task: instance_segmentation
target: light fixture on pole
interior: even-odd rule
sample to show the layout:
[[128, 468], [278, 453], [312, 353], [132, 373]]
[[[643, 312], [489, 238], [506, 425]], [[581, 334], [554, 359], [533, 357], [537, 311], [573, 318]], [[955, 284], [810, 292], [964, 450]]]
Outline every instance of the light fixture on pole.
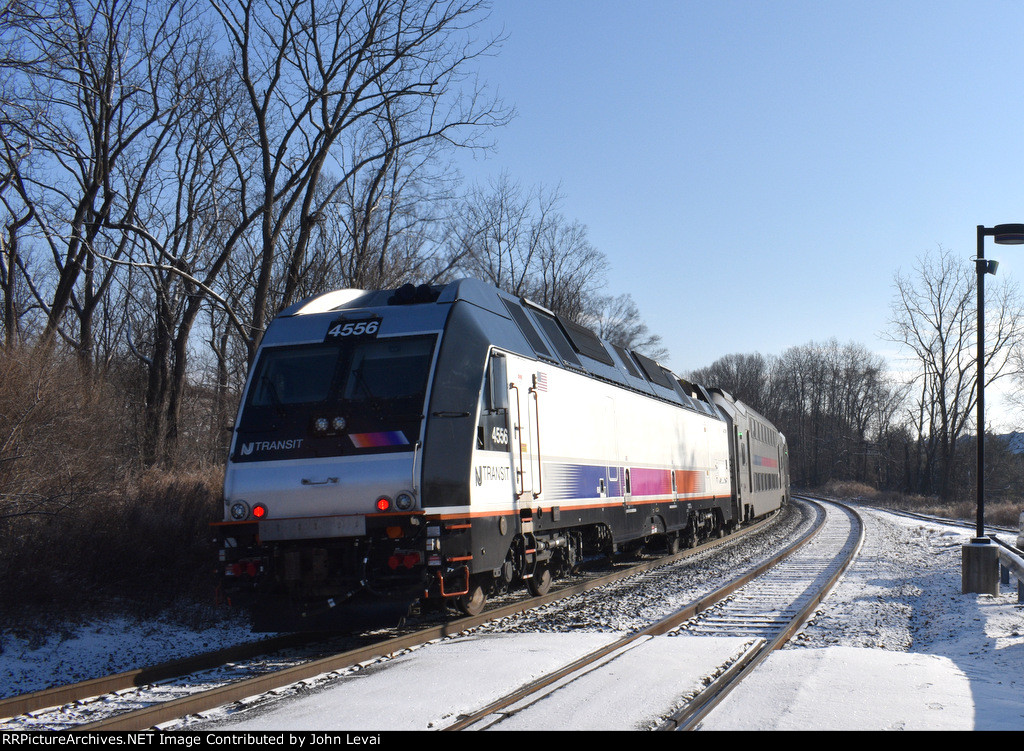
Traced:
[[998, 594], [998, 558], [996, 546], [985, 536], [984, 529], [984, 384], [984, 333], [985, 329], [984, 306], [984, 283], [986, 274], [995, 274], [999, 262], [984, 259], [984, 238], [990, 236], [997, 244], [1010, 245], [1024, 244], [1024, 224], [1001, 224], [991, 228], [978, 225], [977, 230], [977, 254], [975, 260], [977, 276], [977, 465], [976, 474], [977, 502], [976, 536], [969, 545], [963, 547], [962, 591]]

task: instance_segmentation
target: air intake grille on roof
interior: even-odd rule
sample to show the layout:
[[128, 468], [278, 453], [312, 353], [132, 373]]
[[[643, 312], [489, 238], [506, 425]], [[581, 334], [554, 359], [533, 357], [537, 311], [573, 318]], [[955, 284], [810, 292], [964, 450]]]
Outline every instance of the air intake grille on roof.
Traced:
[[530, 345], [538, 355], [545, 357], [549, 359], [554, 359], [523, 309], [516, 303], [508, 300], [504, 298], [500, 298], [502, 302]]
[[555, 319], [549, 314], [531, 308], [530, 312], [554, 347], [564, 363], [578, 367], [582, 367], [567, 338]]
[[634, 351], [633, 354], [639, 364], [647, 375], [650, 382], [671, 389], [672, 387], [671, 382], [663, 368], [654, 361]]
[[613, 346], [628, 373], [637, 378], [641, 378], [643, 377], [635, 365], [628, 351], [623, 347], [613, 344]]
[[569, 340], [575, 351], [607, 365], [613, 365], [613, 361], [598, 336], [588, 329], [558, 315], [557, 319], [567, 335]]

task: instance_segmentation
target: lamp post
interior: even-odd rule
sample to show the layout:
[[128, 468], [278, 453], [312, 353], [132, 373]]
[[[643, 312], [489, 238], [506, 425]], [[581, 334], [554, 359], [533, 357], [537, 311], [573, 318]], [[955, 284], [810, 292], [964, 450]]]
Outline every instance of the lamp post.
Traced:
[[1024, 224], [1004, 224], [989, 228], [979, 225], [977, 229], [977, 254], [975, 259], [977, 276], [977, 467], [976, 474], [977, 504], [976, 535], [969, 545], [963, 546], [962, 592], [998, 594], [999, 589], [997, 548], [984, 534], [984, 368], [984, 333], [985, 329], [984, 308], [984, 283], [986, 274], [995, 274], [999, 262], [984, 259], [984, 238], [991, 235], [997, 244], [1010, 245], [1024, 244]]

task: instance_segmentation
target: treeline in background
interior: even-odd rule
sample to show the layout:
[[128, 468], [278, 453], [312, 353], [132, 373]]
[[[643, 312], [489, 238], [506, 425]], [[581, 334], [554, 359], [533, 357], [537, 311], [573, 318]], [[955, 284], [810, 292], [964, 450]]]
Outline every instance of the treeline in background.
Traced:
[[[690, 374], [694, 380], [725, 388], [773, 421], [788, 438], [793, 485], [805, 488], [832, 487], [876, 501], [889, 501], [971, 520], [976, 505], [977, 387], [977, 290], [974, 262], [941, 248], [921, 256], [912, 271], [896, 273], [888, 326], [883, 335], [897, 347], [893, 362], [857, 343], [841, 344], [834, 340], [793, 347], [778, 355], [733, 354]], [[985, 378], [988, 410], [985, 417], [1006, 423], [1021, 407], [1017, 394], [1024, 370], [1022, 343], [1022, 302], [1015, 283], [990, 283], [986, 309]], [[1024, 436], [1010, 430], [992, 432], [990, 424], [985, 430], [987, 521], [1016, 527], [1024, 503]]]
[[468, 0], [0, 0], [0, 583], [0, 601], [73, 607], [120, 596], [151, 607], [198, 588], [196, 568], [209, 562], [206, 525], [219, 516], [220, 481], [239, 394], [264, 329], [277, 311], [309, 296], [339, 288], [373, 289], [475, 276], [585, 323], [609, 338], [658, 358], [665, 353], [628, 295], [605, 295], [607, 260], [588, 240], [586, 227], [562, 214], [559, 189], [528, 185], [505, 173], [481, 184], [465, 182], [454, 165], [459, 154], [487, 150], [514, 110], [476, 79], [476, 61], [499, 52], [500, 40], [483, 33], [487, 3]]
[[[244, 378], [268, 321], [282, 308], [322, 291], [480, 278], [588, 326], [604, 338], [663, 361], [668, 354], [629, 295], [607, 293], [608, 260], [588, 239], [586, 226], [564, 215], [559, 189], [525, 184], [509, 174], [470, 184], [456, 170], [457, 155], [489, 149], [515, 111], [475, 77], [480, 58], [500, 54], [500, 40], [483, 33], [487, 3], [466, 0], [0, 0], [0, 595], [5, 619], [38, 610], [85, 611], [120, 599], [147, 611], [184, 598], [209, 598], [213, 589], [206, 525], [217, 517], [226, 450]], [[810, 344], [773, 356], [735, 354], [691, 375], [693, 379], [734, 392], [788, 434], [794, 483], [807, 488], [837, 481], [954, 501], [972, 485], [966, 440], [974, 429], [972, 267], [944, 251], [924, 259], [913, 277], [897, 278], [891, 337], [908, 353], [907, 371], [897, 374], [861, 345]], [[989, 377], [994, 381], [1019, 372], [1019, 299], [1005, 284], [992, 295]], [[993, 494], [1014, 499], [1020, 474], [1016, 454], [990, 447]]]

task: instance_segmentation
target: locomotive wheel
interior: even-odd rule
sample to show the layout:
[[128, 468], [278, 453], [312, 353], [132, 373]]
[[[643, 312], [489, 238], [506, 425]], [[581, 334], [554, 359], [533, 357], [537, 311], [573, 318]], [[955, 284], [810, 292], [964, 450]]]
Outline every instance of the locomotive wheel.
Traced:
[[684, 547], [688, 549], [696, 547], [697, 543], [697, 537], [692, 525], [687, 529], [682, 538]]
[[666, 541], [666, 550], [669, 555], [674, 555], [680, 552], [682, 545], [681, 537], [679, 533], [674, 533], [667, 536]]
[[477, 583], [471, 583], [467, 594], [459, 596], [457, 600], [457, 605], [460, 611], [469, 616], [479, 615], [482, 611], [486, 602], [486, 595], [481, 585]]
[[527, 585], [531, 594], [535, 596], [541, 596], [547, 593], [550, 589], [552, 582], [552, 576], [550, 570], [546, 565], [537, 569], [532, 577], [527, 580]]

